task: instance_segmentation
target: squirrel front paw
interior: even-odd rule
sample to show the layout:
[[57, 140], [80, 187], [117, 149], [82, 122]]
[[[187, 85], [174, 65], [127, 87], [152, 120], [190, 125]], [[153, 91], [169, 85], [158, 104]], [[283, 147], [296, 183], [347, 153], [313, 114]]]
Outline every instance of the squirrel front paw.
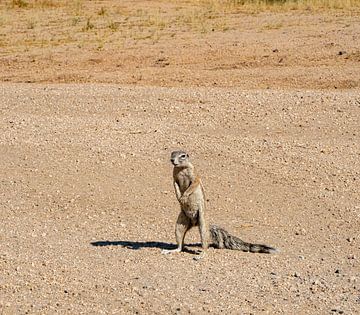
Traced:
[[187, 194], [183, 194], [179, 199], [180, 204], [183, 204], [187, 203], [188, 199], [188, 195]]

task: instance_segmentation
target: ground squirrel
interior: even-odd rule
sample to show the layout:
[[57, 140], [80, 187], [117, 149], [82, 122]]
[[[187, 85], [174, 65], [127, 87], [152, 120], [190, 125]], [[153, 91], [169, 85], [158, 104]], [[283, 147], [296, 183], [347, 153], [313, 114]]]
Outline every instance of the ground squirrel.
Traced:
[[194, 167], [190, 161], [189, 155], [183, 151], [175, 151], [171, 153], [171, 162], [174, 166], [173, 173], [173, 180], [176, 196], [181, 206], [181, 210], [176, 223], [175, 234], [176, 236], [177, 248], [172, 250], [163, 250], [164, 254], [175, 252], [179, 252], [183, 251], [184, 239], [187, 231], [191, 228], [195, 226], [199, 227], [203, 251], [211, 245], [217, 248], [221, 248], [245, 251], [245, 252], [264, 253], [275, 253], [279, 251], [272, 247], [265, 245], [247, 243], [235, 236], [230, 235], [227, 231], [215, 225], [211, 225], [210, 230], [206, 224], [205, 215], [205, 208], [204, 189], [200, 177], [195, 174]]

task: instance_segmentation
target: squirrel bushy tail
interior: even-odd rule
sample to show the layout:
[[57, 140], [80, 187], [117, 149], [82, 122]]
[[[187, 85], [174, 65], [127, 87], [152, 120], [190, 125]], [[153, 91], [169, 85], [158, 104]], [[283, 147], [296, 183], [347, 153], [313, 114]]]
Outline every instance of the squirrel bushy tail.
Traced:
[[248, 243], [243, 241], [239, 238], [235, 236], [231, 235], [224, 229], [215, 225], [210, 225], [210, 232], [211, 238], [213, 245], [217, 248], [222, 248], [236, 250], [240, 250], [245, 252], [262, 253], [276, 253], [279, 251], [272, 247], [265, 245]]

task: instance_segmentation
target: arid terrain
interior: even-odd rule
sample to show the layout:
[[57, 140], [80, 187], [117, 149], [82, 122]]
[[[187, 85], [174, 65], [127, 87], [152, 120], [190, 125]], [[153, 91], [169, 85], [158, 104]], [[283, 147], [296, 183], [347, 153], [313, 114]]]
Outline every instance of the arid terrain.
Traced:
[[[232, 5], [220, 6], [214, 1], [135, 1], [120, 1], [72, 1], [4, 1], [0, 6], [0, 314], [359, 314], [360, 303], [360, 7], [329, 8], [307, 7], [300, 8], [239, 6]], [[215, 223], [247, 241], [268, 244], [281, 250], [277, 255], [255, 254], [210, 248], [204, 259], [196, 261], [194, 251], [200, 248], [198, 231], [194, 228], [186, 237], [188, 252], [163, 256], [160, 250], [175, 247], [174, 225], [179, 211], [172, 184], [171, 150], [187, 150], [205, 185], [209, 223]]]

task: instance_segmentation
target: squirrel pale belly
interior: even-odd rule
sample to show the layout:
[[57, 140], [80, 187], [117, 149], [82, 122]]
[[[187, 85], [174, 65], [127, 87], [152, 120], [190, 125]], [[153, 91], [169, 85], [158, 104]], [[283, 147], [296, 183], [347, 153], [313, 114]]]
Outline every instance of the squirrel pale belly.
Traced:
[[215, 225], [207, 226], [205, 215], [205, 204], [204, 189], [200, 177], [195, 175], [194, 168], [190, 161], [189, 155], [183, 151], [175, 151], [171, 153], [171, 162], [174, 166], [173, 173], [173, 182], [176, 196], [180, 204], [181, 209], [176, 223], [175, 232], [177, 248], [173, 250], [163, 250], [163, 253], [179, 252], [183, 251], [184, 239], [188, 230], [196, 225], [199, 229], [203, 251], [211, 245], [220, 249], [229, 249], [255, 253], [275, 253], [279, 251], [272, 247], [266, 245], [249, 243], [244, 241], [237, 237], [230, 234], [222, 228]]

